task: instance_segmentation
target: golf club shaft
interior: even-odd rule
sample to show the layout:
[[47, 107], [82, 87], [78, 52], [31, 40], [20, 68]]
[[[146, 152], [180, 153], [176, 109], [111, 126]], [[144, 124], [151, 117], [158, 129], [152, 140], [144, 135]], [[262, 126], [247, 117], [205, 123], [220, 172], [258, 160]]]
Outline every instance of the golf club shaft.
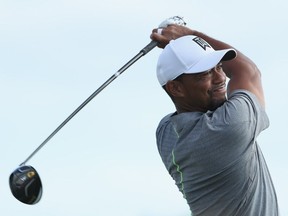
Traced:
[[27, 159], [20, 164], [20, 166], [25, 165], [39, 150], [67, 124], [79, 111], [83, 108], [97, 95], [107, 86], [113, 81], [127, 69], [139, 59], [150, 51], [157, 46], [157, 42], [155, 41], [151, 41], [148, 45], [143, 48], [140, 52], [129, 61], [114, 74], [105, 82], [92, 94], [72, 113], [48, 136], [27, 158]]

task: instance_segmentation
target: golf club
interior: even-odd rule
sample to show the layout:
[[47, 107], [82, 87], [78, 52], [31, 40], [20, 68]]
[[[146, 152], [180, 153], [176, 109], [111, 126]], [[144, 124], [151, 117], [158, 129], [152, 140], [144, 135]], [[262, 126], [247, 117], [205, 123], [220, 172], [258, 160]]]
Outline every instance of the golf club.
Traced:
[[[152, 41], [142, 49], [142, 50], [123, 66], [105, 82], [93, 93], [72, 113], [41, 143], [27, 158], [27, 159], [20, 164], [18, 168], [13, 171], [10, 176], [9, 181], [10, 189], [15, 198], [22, 202], [26, 204], [35, 204], [40, 201], [42, 194], [42, 185], [40, 177], [37, 171], [31, 166], [25, 165], [45, 144], [57, 133], [84, 107], [97, 95], [114, 80], [139, 59], [150, 51], [157, 46], [157, 41]], [[165, 20], [160, 24], [158, 28], [164, 28], [171, 24], [186, 25], [182, 17], [176, 16], [169, 18]]]

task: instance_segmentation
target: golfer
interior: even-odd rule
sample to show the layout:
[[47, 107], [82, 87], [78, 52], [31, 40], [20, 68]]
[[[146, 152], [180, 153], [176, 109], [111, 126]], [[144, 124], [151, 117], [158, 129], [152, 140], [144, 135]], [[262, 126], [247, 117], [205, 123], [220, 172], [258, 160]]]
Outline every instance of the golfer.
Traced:
[[[159, 47], [164, 48], [158, 59], [157, 68], [157, 77], [160, 84], [167, 93], [175, 105], [176, 111], [164, 117], [160, 122], [156, 132], [158, 149], [166, 168], [187, 201], [193, 216], [278, 216], [277, 198], [271, 177], [257, 141], [258, 135], [269, 126], [269, 120], [265, 111], [265, 103], [260, 72], [256, 65], [247, 57], [229, 45], [197, 31], [182, 26], [170, 25], [166, 28], [152, 30], [151, 39], [159, 42]], [[226, 87], [227, 76], [230, 79]]]

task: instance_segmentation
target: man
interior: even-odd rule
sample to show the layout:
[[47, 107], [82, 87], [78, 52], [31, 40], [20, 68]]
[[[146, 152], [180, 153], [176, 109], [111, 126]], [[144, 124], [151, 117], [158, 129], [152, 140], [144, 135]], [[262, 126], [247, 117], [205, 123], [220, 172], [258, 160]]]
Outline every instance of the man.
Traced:
[[[257, 141], [258, 135], [269, 126], [269, 121], [265, 111], [265, 102], [261, 82], [261, 74], [255, 64], [247, 57], [227, 44], [212, 38], [200, 32], [182, 26], [170, 25], [162, 30], [154, 29], [151, 35], [152, 40], [158, 41], [159, 47], [164, 48], [158, 60], [157, 69], [157, 77], [160, 84], [171, 98], [176, 108], [176, 112], [168, 115], [161, 120], [156, 132], [158, 149], [164, 164], [189, 205], [193, 216], [278, 216], [278, 205], [275, 190], [269, 172]], [[230, 78], [226, 91], [226, 77]]]

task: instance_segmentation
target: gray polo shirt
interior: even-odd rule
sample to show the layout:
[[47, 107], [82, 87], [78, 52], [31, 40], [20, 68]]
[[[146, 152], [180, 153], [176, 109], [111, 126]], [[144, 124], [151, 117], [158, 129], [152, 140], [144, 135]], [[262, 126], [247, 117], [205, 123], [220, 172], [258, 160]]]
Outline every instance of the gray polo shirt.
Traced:
[[227, 101], [220, 107], [214, 111], [205, 113], [197, 112], [188, 112], [175, 115], [169, 114], [161, 120], [156, 132], [158, 149], [165, 166], [189, 205], [193, 216], [265, 216], [274, 216], [278, 215], [278, 209], [277, 200], [273, 184], [268, 169], [261, 151], [256, 139], [260, 132], [269, 127], [269, 120], [264, 110], [259, 103], [256, 97], [251, 93], [243, 90], [239, 90], [232, 93]]

